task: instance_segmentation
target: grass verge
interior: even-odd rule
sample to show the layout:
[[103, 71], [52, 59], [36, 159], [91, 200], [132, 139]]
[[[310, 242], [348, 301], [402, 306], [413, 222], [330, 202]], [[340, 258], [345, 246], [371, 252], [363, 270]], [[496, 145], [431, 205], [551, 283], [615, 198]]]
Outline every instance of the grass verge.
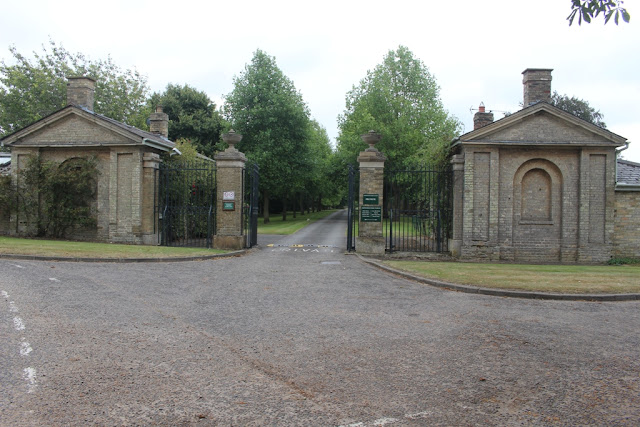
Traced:
[[500, 264], [457, 263], [445, 262], [402, 261], [385, 261], [384, 264], [396, 269], [406, 271], [427, 278], [431, 278], [453, 283], [471, 285], [490, 288], [575, 294], [586, 293], [590, 294], [605, 293], [640, 293], [640, 265], [612, 266], [541, 265]]
[[292, 213], [288, 213], [287, 217], [287, 221], [282, 221], [282, 215], [280, 214], [270, 216], [270, 222], [264, 225], [262, 217], [258, 219], [258, 234], [265, 234], [289, 235], [320, 219], [324, 218], [337, 211], [335, 210], [324, 210], [321, 211], [303, 215], [298, 214], [296, 218], [293, 218]]
[[159, 258], [203, 256], [228, 252], [220, 250], [201, 248], [179, 248], [154, 246], [131, 245], [83, 242], [16, 238], [0, 236], [0, 254], [27, 255], [62, 257], [103, 258]]

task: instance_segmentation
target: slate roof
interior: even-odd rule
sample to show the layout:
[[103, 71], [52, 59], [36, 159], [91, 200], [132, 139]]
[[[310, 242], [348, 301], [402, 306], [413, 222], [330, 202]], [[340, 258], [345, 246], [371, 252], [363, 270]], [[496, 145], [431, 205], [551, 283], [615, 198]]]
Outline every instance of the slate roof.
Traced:
[[617, 159], [617, 184], [628, 185], [640, 186], [640, 163], [636, 163], [621, 159]]

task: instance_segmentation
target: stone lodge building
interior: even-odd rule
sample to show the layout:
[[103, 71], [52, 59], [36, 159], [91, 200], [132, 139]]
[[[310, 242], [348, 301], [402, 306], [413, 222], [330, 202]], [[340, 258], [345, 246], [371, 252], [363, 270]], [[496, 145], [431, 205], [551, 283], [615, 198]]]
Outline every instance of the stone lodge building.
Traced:
[[[97, 228], [89, 230], [76, 230], [68, 235], [75, 239], [141, 244], [158, 244], [156, 217], [154, 213], [155, 189], [155, 172], [160, 162], [160, 153], [172, 150], [175, 144], [168, 139], [168, 116], [159, 108], [150, 118], [151, 132], [142, 131], [93, 112], [95, 80], [85, 77], [68, 78], [67, 106], [4, 138], [2, 142], [11, 149], [12, 176], [16, 179], [18, 170], [24, 165], [28, 156], [38, 153], [46, 160], [52, 160], [60, 163], [80, 157], [96, 156], [98, 160], [97, 196], [93, 206], [97, 219]], [[0, 225], [0, 232], [14, 235], [24, 231], [25, 224], [14, 215], [8, 224]]]
[[451, 248], [453, 255], [466, 259], [482, 259], [494, 261], [539, 262], [604, 262], [615, 256], [640, 257], [640, 164], [617, 159], [618, 153], [628, 146], [625, 138], [590, 123], [551, 105], [551, 69], [528, 69], [523, 72], [524, 96], [524, 109], [494, 122], [492, 113], [486, 112], [482, 106], [474, 118], [474, 130], [454, 140], [454, 224]]

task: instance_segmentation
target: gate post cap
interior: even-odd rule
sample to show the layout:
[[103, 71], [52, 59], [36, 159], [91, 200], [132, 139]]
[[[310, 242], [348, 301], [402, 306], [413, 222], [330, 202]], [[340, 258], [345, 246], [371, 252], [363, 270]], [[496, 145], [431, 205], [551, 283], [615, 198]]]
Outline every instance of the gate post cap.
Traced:
[[228, 144], [230, 149], [235, 150], [235, 149], [234, 145], [242, 140], [243, 136], [244, 135], [236, 133], [232, 128], [228, 133], [223, 134], [222, 137], [223, 141]]
[[371, 129], [368, 133], [361, 135], [362, 140], [370, 146], [364, 151], [379, 151], [373, 146], [381, 140], [382, 136], [378, 133]]

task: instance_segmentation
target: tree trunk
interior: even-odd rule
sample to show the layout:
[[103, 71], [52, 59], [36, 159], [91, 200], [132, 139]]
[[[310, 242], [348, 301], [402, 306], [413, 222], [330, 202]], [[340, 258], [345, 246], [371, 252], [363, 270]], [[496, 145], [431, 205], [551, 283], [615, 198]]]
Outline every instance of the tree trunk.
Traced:
[[293, 217], [295, 220], [297, 217], [297, 211], [295, 199], [295, 195], [294, 198], [292, 205]]
[[305, 214], [305, 210], [303, 198], [303, 194], [301, 193], [300, 192], [299, 199], [299, 205], [301, 216], [304, 216]]
[[283, 198], [283, 203], [282, 220], [283, 222], [287, 220], [287, 199], [285, 198]]
[[264, 190], [263, 193], [263, 219], [264, 217], [263, 223], [267, 225], [270, 221], [269, 216], [269, 194], [268, 190]]

